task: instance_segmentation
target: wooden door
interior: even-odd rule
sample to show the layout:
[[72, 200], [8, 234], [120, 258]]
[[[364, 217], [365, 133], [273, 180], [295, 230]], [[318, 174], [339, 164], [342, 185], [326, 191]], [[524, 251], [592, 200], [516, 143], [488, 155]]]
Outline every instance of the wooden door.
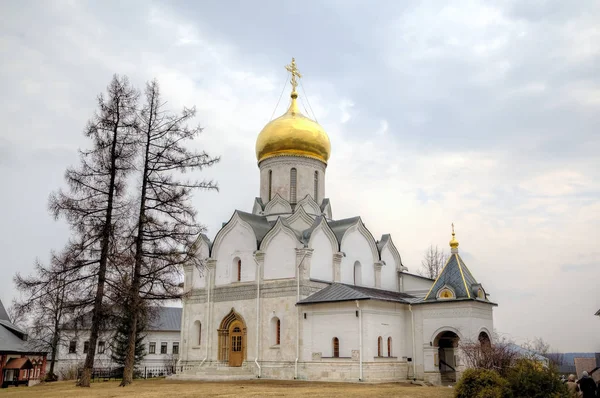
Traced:
[[229, 366], [234, 367], [238, 367], [242, 366], [243, 358], [244, 346], [243, 325], [238, 321], [232, 323], [230, 327], [229, 340], [230, 338], [229, 351]]

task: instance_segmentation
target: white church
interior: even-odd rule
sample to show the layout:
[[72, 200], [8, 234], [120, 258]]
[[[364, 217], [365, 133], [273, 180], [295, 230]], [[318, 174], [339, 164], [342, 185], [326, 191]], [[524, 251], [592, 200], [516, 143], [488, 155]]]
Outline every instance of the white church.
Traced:
[[347, 381], [396, 381], [418, 379], [436, 384], [456, 380], [464, 368], [458, 348], [459, 341], [490, 341], [493, 329], [493, 304], [460, 257], [454, 231], [450, 242], [451, 254], [441, 274], [434, 280], [409, 273], [390, 234], [376, 240], [360, 218], [334, 219], [331, 204], [326, 195], [326, 171], [331, 149], [329, 138], [323, 127], [299, 112], [296, 89], [300, 75], [293, 60], [286, 68], [291, 72], [292, 93], [289, 108], [286, 113], [266, 125], [257, 137], [256, 153], [260, 175], [260, 197], [255, 198], [252, 213], [236, 210], [212, 241], [203, 235], [198, 242], [198, 255], [205, 259], [206, 268], [185, 267], [183, 311], [179, 363], [184, 370], [177, 378], [211, 378], [213, 374], [229, 375], [233, 378], [255, 377], [285, 379]]

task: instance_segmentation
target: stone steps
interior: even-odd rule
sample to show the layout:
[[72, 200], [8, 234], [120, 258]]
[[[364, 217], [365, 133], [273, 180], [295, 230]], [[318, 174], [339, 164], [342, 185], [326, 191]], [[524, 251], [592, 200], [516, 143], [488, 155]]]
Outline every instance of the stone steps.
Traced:
[[172, 379], [185, 380], [219, 381], [248, 380], [256, 379], [256, 375], [247, 367], [238, 367], [218, 366], [216, 367], [206, 367], [191, 369], [183, 373], [171, 376]]

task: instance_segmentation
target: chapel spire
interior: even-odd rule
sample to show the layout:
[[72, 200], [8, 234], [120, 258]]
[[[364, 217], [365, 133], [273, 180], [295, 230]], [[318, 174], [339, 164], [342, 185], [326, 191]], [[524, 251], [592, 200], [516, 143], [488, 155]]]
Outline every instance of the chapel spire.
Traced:
[[459, 243], [456, 239], [455, 236], [454, 225], [453, 223], [451, 224], [452, 228], [452, 238], [449, 243], [449, 244], [451, 248], [451, 253], [458, 253], [458, 249]]

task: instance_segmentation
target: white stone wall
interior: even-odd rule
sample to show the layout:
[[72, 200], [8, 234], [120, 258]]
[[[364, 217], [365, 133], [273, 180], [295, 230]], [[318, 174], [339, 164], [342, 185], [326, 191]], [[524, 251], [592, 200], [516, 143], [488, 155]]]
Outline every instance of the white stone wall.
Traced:
[[[174, 365], [173, 354], [173, 343], [179, 343], [180, 341], [180, 335], [179, 331], [148, 331], [143, 341], [144, 346], [147, 354], [138, 366], [139, 368], [161, 366], [169, 366]], [[63, 331], [63, 342], [61, 343], [57, 357], [56, 371], [59, 375], [61, 370], [69, 368], [73, 366], [83, 365], [87, 354], [83, 354], [84, 342], [89, 340], [89, 331]], [[105, 349], [104, 353], [100, 353], [96, 350], [94, 367], [114, 367], [118, 366], [111, 360], [111, 345], [112, 338], [114, 331], [101, 333], [97, 342], [105, 341]], [[77, 341], [75, 353], [69, 353], [69, 344], [71, 340]], [[156, 354], [149, 354], [149, 342], [156, 342]], [[160, 347], [162, 342], [167, 342], [167, 354], [160, 354]], [[180, 343], [179, 352], [181, 353], [182, 348]]]
[[379, 260], [374, 257], [369, 241], [369, 237], [366, 237], [357, 226], [349, 228], [344, 236], [341, 245], [341, 251], [347, 255], [342, 258], [341, 267], [341, 283], [354, 284], [354, 266], [357, 261], [361, 264], [361, 282], [356, 284], [375, 288], [375, 274], [374, 263]]
[[371, 301], [367, 301], [360, 304], [362, 308], [363, 324], [363, 360], [370, 361], [378, 360], [377, 355], [377, 340], [380, 335], [382, 338], [382, 356], [387, 358], [387, 339], [391, 336], [392, 348], [390, 361], [402, 361], [402, 357], [406, 356], [406, 348], [409, 342], [403, 327], [406, 321], [407, 306], [403, 304], [389, 303]]
[[[283, 198], [290, 201], [290, 171], [293, 167], [297, 169], [297, 201], [299, 201], [307, 195], [313, 197], [319, 205], [325, 196], [325, 173], [326, 165], [320, 161], [308, 158], [288, 156], [269, 158], [261, 162], [259, 166], [260, 170], [260, 196], [264, 204], [269, 202], [268, 188], [269, 178], [269, 170], [272, 170], [272, 181], [271, 198], [278, 194]], [[318, 198], [314, 198], [314, 172], [319, 171], [319, 177]]]
[[390, 249], [386, 245], [381, 252], [381, 260], [386, 264], [382, 266], [381, 275], [381, 288], [387, 290], [395, 291], [399, 291], [398, 280], [398, 269], [401, 264], [397, 264], [392, 254]]
[[301, 360], [306, 361], [310, 361], [313, 357], [313, 353], [320, 353], [322, 358], [331, 358], [333, 355], [333, 337], [339, 338], [339, 357], [352, 358], [352, 352], [359, 349], [359, 339], [358, 326], [359, 318], [355, 316], [357, 308], [355, 302], [343, 302], [341, 303], [329, 303], [317, 304], [309, 306], [302, 306], [302, 312], [306, 314], [306, 319], [302, 319], [302, 340], [303, 342]]
[[311, 261], [310, 278], [325, 281], [333, 281], [333, 257], [334, 249], [331, 241], [325, 233], [322, 228], [319, 227], [313, 231], [311, 238], [310, 247], [314, 250]]
[[298, 241], [291, 231], [279, 230], [277, 234], [264, 245], [260, 246], [266, 246], [262, 249], [265, 253], [264, 266], [264, 279], [294, 278], [296, 274], [296, 254], [295, 250], [299, 245]]
[[[493, 330], [493, 306], [482, 302], [470, 301], [456, 301], [412, 306], [415, 316], [415, 344], [417, 348], [417, 376], [421, 379], [434, 379], [438, 376], [428, 377], [428, 373], [438, 373], [434, 358], [437, 353], [434, 340], [437, 335], [445, 331], [451, 331], [457, 334], [461, 341], [476, 341], [480, 332], [485, 331], [491, 339]], [[463, 364], [459, 357], [458, 372], [463, 371]], [[460, 350], [456, 350], [456, 354], [460, 356]]]
[[403, 292], [409, 293], [427, 293], [431, 288], [434, 282], [428, 279], [405, 273], [401, 273]]
[[256, 279], [256, 265], [253, 254], [256, 249], [256, 238], [252, 229], [246, 224], [242, 222], [236, 222], [228, 232], [224, 234], [222, 239], [217, 246], [212, 249], [217, 251], [211, 256], [217, 259], [215, 285], [222, 285], [230, 284], [237, 279], [237, 259], [239, 258], [242, 262], [241, 282], [252, 281]]

